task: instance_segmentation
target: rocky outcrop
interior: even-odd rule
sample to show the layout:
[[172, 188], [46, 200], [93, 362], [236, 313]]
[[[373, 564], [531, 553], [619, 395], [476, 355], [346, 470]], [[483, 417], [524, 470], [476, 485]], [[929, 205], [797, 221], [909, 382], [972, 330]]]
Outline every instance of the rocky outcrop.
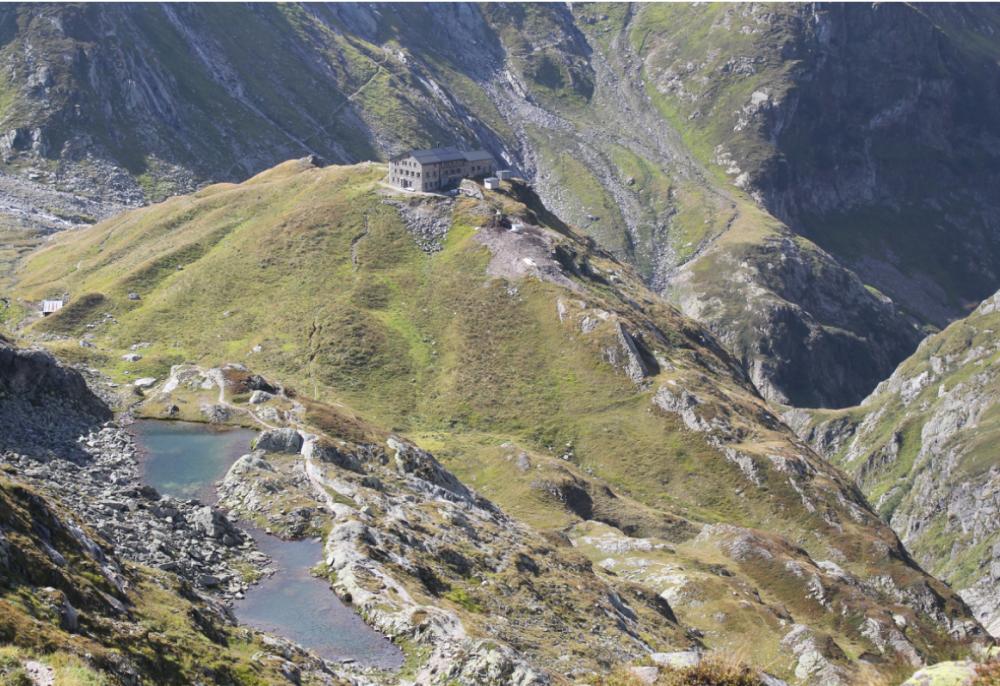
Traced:
[[442, 249], [444, 240], [451, 225], [452, 217], [452, 210], [451, 203], [443, 203], [436, 201], [425, 201], [419, 200], [401, 201], [397, 199], [387, 198], [383, 202], [397, 209], [407, 229], [422, 250], [427, 253], [434, 254]]
[[977, 665], [972, 659], [939, 663], [919, 670], [903, 683], [902, 686], [970, 686], [976, 682], [977, 670]]
[[252, 446], [254, 449], [266, 452], [289, 453], [296, 454], [301, 450], [303, 443], [302, 437], [296, 429], [288, 428], [284, 428], [263, 432], [254, 442]]
[[672, 278], [671, 296], [685, 313], [708, 326], [744, 365], [761, 394], [770, 401], [800, 407], [841, 407], [858, 402], [917, 346], [921, 334], [914, 322], [900, 312], [892, 302], [869, 291], [860, 279], [815, 245], [786, 233], [752, 244], [726, 245], [708, 250], [698, 261], [684, 267]]
[[89, 387], [78, 371], [61, 365], [49, 353], [39, 350], [24, 350], [0, 341], [0, 459], [24, 481], [58, 497], [59, 501], [102, 537], [120, 558], [179, 573], [199, 587], [206, 578], [230, 596], [246, 588], [242, 573], [234, 571], [254, 552], [247, 538], [218, 511], [201, 503], [164, 497], [140, 483], [139, 456], [134, 437], [118, 424], [110, 421], [113, 412]]
[[111, 412], [96, 395], [89, 390], [85, 381], [78, 372], [58, 363], [53, 356], [41, 350], [20, 349], [0, 339], [0, 423], [4, 428], [0, 433], [0, 451], [31, 451], [46, 450], [58, 452], [62, 457], [72, 459], [82, 457], [82, 452], [76, 444], [75, 437], [111, 418]]
[[[270, 684], [293, 676], [324, 684], [340, 683], [332, 667], [284, 640], [268, 639], [248, 629], [236, 629], [222, 601], [241, 597], [249, 580], [268, 560], [254, 549], [252, 541], [219, 510], [196, 501], [164, 497], [139, 482], [139, 455], [133, 437], [117, 423], [105, 421], [111, 413], [75, 372], [56, 363], [47, 353], [20, 350], [4, 344], [0, 374], [2, 425], [0, 435], [0, 584], [4, 653], [0, 675], [6, 680], [61, 684], [66, 679], [127, 684], [163, 680], [229, 682], [232, 666], [250, 660], [228, 649], [239, 630], [238, 643], [255, 646], [252, 670]], [[170, 625], [169, 639], [162, 633], [164, 622]]]
[[229, 597], [240, 596], [248, 584], [241, 570], [261, 565], [264, 558], [255, 552], [249, 539], [214, 508], [194, 501], [161, 496], [153, 489], [142, 485], [138, 466], [139, 458], [134, 439], [127, 431], [114, 424], [108, 424], [80, 438], [74, 459], [69, 460], [51, 451], [3, 452], [3, 462], [14, 468], [22, 479], [57, 496], [62, 503], [104, 538], [120, 558], [181, 574], [197, 587], [210, 587]]
[[[287, 535], [303, 535], [288, 527], [292, 514], [310, 502], [308, 519], [315, 530], [326, 530], [326, 561], [336, 592], [380, 631], [393, 638], [413, 642], [427, 652], [418, 667], [415, 684], [473, 683], [500, 686], [541, 686], [552, 682], [549, 672], [560, 667], [523, 631], [511, 631], [483, 618], [503, 614], [519, 625], [541, 623], [546, 626], [567, 627], [580, 620], [601, 628], [583, 636], [558, 629], [549, 640], [584, 644], [607, 660], [645, 651], [639, 627], [683, 641], [673, 619], [654, 603], [626, 590], [612, 594], [602, 579], [470, 490], [428, 453], [394, 436], [383, 444], [357, 444], [330, 436], [302, 432], [303, 444], [301, 454], [253, 452], [237, 460], [220, 487], [221, 502], [235, 514]], [[521, 598], [519, 583], [556, 590], [569, 581], [576, 585], [572, 593]], [[592, 673], [596, 666], [581, 658], [572, 666], [576, 674]]]
[[882, 516], [890, 523], [921, 563], [953, 584], [988, 629], [995, 634], [1000, 630], [1000, 513], [1000, 472], [992, 458], [996, 441], [996, 410], [1000, 405], [1000, 346], [994, 334], [1000, 325], [999, 294], [987, 299], [967, 318], [926, 339], [912, 357], [907, 360], [857, 408], [838, 413], [797, 414], [792, 423], [801, 436], [854, 474]]

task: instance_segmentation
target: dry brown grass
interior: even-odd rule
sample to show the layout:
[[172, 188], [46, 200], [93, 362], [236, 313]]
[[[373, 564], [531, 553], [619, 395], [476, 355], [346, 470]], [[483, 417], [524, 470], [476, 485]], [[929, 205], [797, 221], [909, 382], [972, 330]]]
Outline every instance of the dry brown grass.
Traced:
[[[662, 669], [655, 686], [762, 686], [763, 682], [758, 671], [737, 660], [713, 656], [705, 659], [697, 666], [677, 669]], [[622, 668], [595, 683], [601, 686], [639, 686], [644, 683], [631, 674], [628, 668]]]
[[709, 659], [703, 661], [697, 666], [684, 669], [663, 671], [657, 682], [658, 686], [761, 686], [762, 682], [758, 671], [743, 664], [735, 664], [725, 660], [715, 659]]
[[977, 668], [976, 676], [971, 686], [1000, 686], [1000, 661], [995, 660], [981, 665]]

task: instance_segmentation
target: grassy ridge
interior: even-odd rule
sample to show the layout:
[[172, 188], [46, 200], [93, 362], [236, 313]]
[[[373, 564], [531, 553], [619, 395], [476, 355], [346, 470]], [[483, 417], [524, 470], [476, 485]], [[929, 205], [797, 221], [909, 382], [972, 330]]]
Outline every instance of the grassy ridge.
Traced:
[[[693, 540], [702, 524], [734, 524], [779, 533], [769, 545], [781, 559], [839, 559], [841, 567], [862, 576], [887, 567], [902, 586], [927, 581], [892, 554], [896, 539], [872, 517], [846, 514], [844, 500], [856, 498], [847, 480], [811, 456], [816, 472], [800, 485], [770, 466], [775, 456], [801, 453], [714, 340], [650, 293], [633, 273], [547, 214], [526, 188], [514, 186], [481, 200], [393, 197], [446, 217], [451, 227], [433, 255], [419, 250], [398, 210], [385, 202], [382, 165], [316, 168], [300, 161], [286, 163], [237, 186], [221, 185], [124, 215], [93, 228], [57, 238], [18, 272], [20, 297], [35, 299], [56, 291], [104, 296], [83, 320], [69, 307], [29, 328], [73, 337], [49, 345], [101, 366], [122, 380], [148, 375], [164, 378], [170, 364], [189, 359], [207, 366], [235, 360], [292, 386], [302, 395], [351, 408], [381, 426], [416, 437], [468, 482], [540, 529], [556, 529], [597, 516], [627, 530], [686, 545], [672, 558], [685, 569], [726, 569], [733, 582], [700, 576], [705, 591], [741, 581], [761, 590], [752, 611], [725, 604], [742, 619], [725, 624], [709, 642], [722, 646], [745, 640], [757, 612], [770, 616], [775, 624], [754, 658], [771, 659], [781, 638], [780, 606], [831, 636], [853, 656], [871, 648], [855, 626], [813, 604], [799, 579], [775, 565], [727, 558], [726, 528], [712, 546]], [[497, 210], [549, 224], [543, 233], [568, 285], [538, 278], [492, 278], [488, 275], [524, 263], [517, 242], [508, 251], [484, 248], [481, 225]], [[755, 466], [758, 481], [750, 484], [742, 468], [677, 417], [654, 408], [652, 394], [661, 386], [687, 389], [701, 400], [703, 413], [733, 427], [737, 448]], [[637, 386], [612, 361], [620, 352], [618, 325], [631, 332], [647, 356], [650, 378]], [[935, 654], [954, 647], [916, 616], [921, 648]], [[137, 341], [151, 343], [138, 363], [114, 362]], [[860, 614], [876, 611], [870, 600], [844, 594], [845, 605]], [[506, 444], [526, 452], [533, 467], [521, 471]], [[682, 607], [681, 621], [706, 622], [711, 615]], [[79, 348], [74, 339], [82, 330], [92, 334], [96, 348]], [[128, 300], [129, 289], [138, 289], [141, 300]], [[827, 511], [843, 512], [831, 526]], [[816, 506], [804, 507], [802, 489]]]

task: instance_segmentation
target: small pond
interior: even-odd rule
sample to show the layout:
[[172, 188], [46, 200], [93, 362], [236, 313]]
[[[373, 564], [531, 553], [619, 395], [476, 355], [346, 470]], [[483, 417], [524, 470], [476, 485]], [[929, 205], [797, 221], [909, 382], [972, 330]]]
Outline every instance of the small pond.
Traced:
[[[244, 527], [253, 537], [258, 547], [272, 559], [275, 573], [249, 589], [246, 597], [234, 605], [234, 613], [240, 622], [296, 642], [321, 657], [332, 660], [352, 660], [364, 665], [387, 669], [398, 669], [404, 661], [399, 648], [370, 627], [350, 608], [343, 604], [325, 581], [311, 576], [310, 569], [323, 560], [322, 544], [318, 540], [285, 541], [255, 529]], [[220, 430], [210, 426], [193, 423], [145, 420], [134, 423], [131, 429], [143, 454], [141, 471], [144, 482], [165, 494], [180, 498], [197, 498], [207, 503], [216, 501], [215, 487], [236, 459], [249, 451], [249, 443], [257, 432], [243, 429]]]
[[251, 589], [246, 598], [235, 603], [234, 612], [240, 622], [274, 634], [283, 636], [311, 650], [320, 657], [332, 660], [352, 659], [362, 664], [388, 669], [398, 669], [402, 664], [402, 655], [398, 648], [386, 638], [374, 631], [336, 596], [327, 583], [310, 575], [309, 570], [323, 559], [323, 546], [318, 540], [284, 541], [259, 531], [250, 530], [259, 548], [274, 560], [277, 571]]
[[131, 425], [130, 430], [136, 438], [142, 457], [140, 468], [142, 480], [162, 494], [182, 499], [198, 499], [205, 503], [216, 503], [216, 483], [223, 478], [232, 464], [241, 456], [249, 452], [250, 442], [257, 433], [248, 429], [220, 429], [207, 425], [178, 421], [140, 420]]

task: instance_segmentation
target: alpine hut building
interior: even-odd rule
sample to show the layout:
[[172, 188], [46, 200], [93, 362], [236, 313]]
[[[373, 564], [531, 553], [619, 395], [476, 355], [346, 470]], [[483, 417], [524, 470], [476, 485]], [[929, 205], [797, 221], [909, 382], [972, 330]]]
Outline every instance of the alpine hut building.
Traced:
[[462, 151], [454, 147], [443, 147], [426, 150], [415, 150], [391, 159], [389, 166], [389, 180], [392, 185], [409, 190], [431, 192], [444, 190], [456, 186], [464, 178], [473, 178], [490, 176], [496, 171], [497, 163], [493, 155], [484, 150]]

